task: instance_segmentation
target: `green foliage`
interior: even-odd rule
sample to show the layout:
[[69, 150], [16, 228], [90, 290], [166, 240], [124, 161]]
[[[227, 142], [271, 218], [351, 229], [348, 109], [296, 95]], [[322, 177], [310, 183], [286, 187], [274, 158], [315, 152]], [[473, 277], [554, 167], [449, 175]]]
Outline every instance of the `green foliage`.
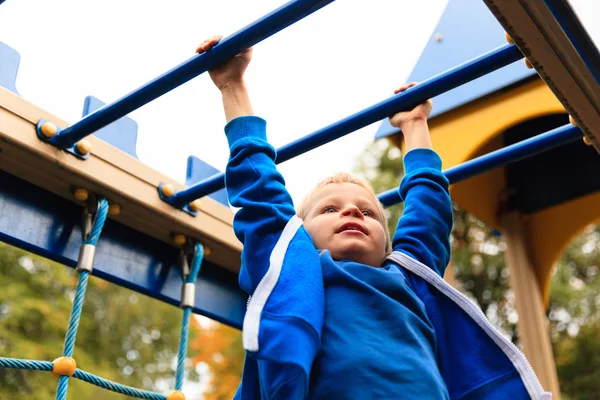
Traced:
[[[172, 388], [182, 314], [181, 310], [122, 288], [91, 277], [87, 290], [74, 353], [79, 368], [115, 382], [148, 390], [155, 390], [159, 387]], [[76, 271], [0, 243], [0, 333], [0, 356], [7, 357], [51, 361], [61, 355], [77, 279]], [[42, 372], [0, 369], [0, 398], [38, 400], [54, 398], [57, 382], [50, 374]], [[69, 384], [68, 399], [123, 399], [122, 395], [114, 394], [72, 378]], [[198, 379], [193, 373], [189, 378]]]
[[[549, 327], [563, 399], [600, 399], [600, 226], [590, 226], [569, 245], [556, 265], [550, 291], [550, 301], [548, 313]], [[501, 237], [471, 215], [455, 206], [454, 211], [454, 227], [451, 238], [453, 249], [452, 260], [457, 288], [470, 297], [479, 305], [492, 323], [512, 338], [513, 342], [518, 343], [518, 332], [516, 326], [518, 318], [514, 303], [514, 295], [508, 286], [508, 271], [504, 262], [504, 251], [506, 246]], [[379, 141], [370, 146], [358, 161], [357, 171], [371, 182], [376, 192], [381, 192], [398, 186], [403, 172], [401, 153], [385, 141]], [[392, 233], [402, 212], [402, 206], [394, 206], [388, 210]]]
[[600, 226], [589, 226], [583, 233], [573, 241], [560, 258], [555, 268], [550, 293], [549, 316], [550, 330], [562, 393], [568, 394], [570, 399], [600, 399], [600, 240]]

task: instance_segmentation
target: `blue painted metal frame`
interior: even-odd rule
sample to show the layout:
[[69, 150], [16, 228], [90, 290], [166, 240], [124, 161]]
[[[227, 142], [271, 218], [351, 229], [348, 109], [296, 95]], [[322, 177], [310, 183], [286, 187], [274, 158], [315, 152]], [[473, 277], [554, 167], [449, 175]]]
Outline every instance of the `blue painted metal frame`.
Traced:
[[[492, 13], [482, 0], [449, 0], [443, 13], [429, 40], [407, 80], [420, 82], [442, 71], [491, 49], [506, 43], [504, 30]], [[533, 69], [528, 69], [523, 62], [516, 62], [459, 87], [452, 91], [443, 93], [433, 98], [434, 106], [430, 119], [497, 91], [524, 80], [537, 76], [537, 72]], [[398, 128], [392, 127], [388, 120], [384, 118], [375, 135], [375, 139], [379, 139], [401, 132]]]
[[[569, 124], [525, 140], [473, 159], [454, 167], [448, 169], [444, 172], [451, 185], [501, 166], [527, 158], [551, 149], [576, 140], [580, 140], [583, 136], [583, 132], [578, 128]], [[396, 188], [377, 195], [380, 201], [386, 208], [403, 201], [400, 197], [398, 188]]]
[[563, 0], [544, 0], [544, 2], [552, 14], [563, 30], [573, 46], [598, 84], [600, 85], [600, 52], [581, 23], [573, 10], [567, 1]]
[[[317, 131], [278, 149], [276, 162], [281, 163], [323, 145], [391, 115], [395, 112], [409, 109], [432, 97], [448, 91], [474, 79], [521, 59], [523, 56], [517, 47], [507, 44], [446, 71], [422, 82], [418, 85]], [[177, 193], [170, 198], [173, 205], [180, 206], [207, 195], [225, 186], [223, 174], [218, 174]]]
[[[38, 138], [42, 141], [49, 143], [51, 142], [51, 138], [44, 136], [42, 132], [42, 126], [47, 122], [51, 122], [44, 119], [40, 119], [36, 125], [36, 133]], [[74, 156], [83, 160], [87, 159], [89, 157], [89, 153], [85, 154], [80, 153], [77, 149], [76, 144], [63, 148], [63, 150], [74, 155]]]
[[163, 193], [163, 187], [168, 183], [164, 182], [161, 182], [163, 183], [160, 183], [157, 189], [157, 193], [160, 199], [170, 205], [178, 208], [182, 211], [194, 217], [198, 215], [198, 211], [194, 211], [189, 207], [189, 203], [184, 204], [179, 206], [174, 204], [173, 197], [166, 197]]
[[69, 147], [84, 137], [113, 122], [122, 117], [219, 64], [224, 62], [244, 50], [267, 38], [331, 3], [334, 0], [295, 0], [287, 3], [235, 33], [225, 38], [207, 53], [198, 54], [129, 94], [114, 102], [105, 106], [69, 127], [62, 129], [49, 142], [61, 148]]
[[[82, 214], [82, 207], [0, 170], [0, 240], [68, 266], [75, 267], [82, 239], [80, 230]], [[178, 260], [178, 249], [109, 219], [106, 224], [97, 247], [94, 275], [113, 283], [177, 306], [180, 302], [182, 278]], [[241, 328], [246, 306], [247, 296], [238, 288], [237, 275], [204, 260], [200, 275], [197, 280], [197, 286], [194, 312], [198, 313], [237, 328]]]

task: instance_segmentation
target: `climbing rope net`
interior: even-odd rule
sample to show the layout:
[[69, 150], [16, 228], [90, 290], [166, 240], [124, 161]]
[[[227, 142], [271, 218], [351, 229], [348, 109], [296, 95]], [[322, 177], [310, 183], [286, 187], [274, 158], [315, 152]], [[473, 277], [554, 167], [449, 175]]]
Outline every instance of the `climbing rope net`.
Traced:
[[[182, 289], [181, 306], [183, 313], [176, 373], [175, 389], [167, 395], [143, 390], [119, 384], [105, 379], [79, 369], [72, 357], [75, 345], [76, 337], [89, 276], [93, 269], [95, 249], [108, 214], [109, 204], [105, 199], [101, 199], [92, 207], [84, 211], [84, 217], [83, 232], [84, 240], [80, 250], [77, 267], [79, 276], [65, 339], [62, 356], [51, 362], [45, 361], [8, 358], [0, 357], [0, 367], [8, 368], [51, 372], [58, 380], [58, 386], [56, 394], [56, 400], [66, 400], [69, 377], [75, 378], [108, 390], [141, 399], [160, 400], [186, 400], [182, 390], [184, 375], [184, 363], [186, 356], [189, 331], [189, 324], [195, 297], [195, 282], [199, 272], [204, 253], [204, 247], [199, 243], [183, 247], [180, 254], [180, 261], [182, 268]], [[193, 256], [190, 268], [188, 261], [188, 254]]]

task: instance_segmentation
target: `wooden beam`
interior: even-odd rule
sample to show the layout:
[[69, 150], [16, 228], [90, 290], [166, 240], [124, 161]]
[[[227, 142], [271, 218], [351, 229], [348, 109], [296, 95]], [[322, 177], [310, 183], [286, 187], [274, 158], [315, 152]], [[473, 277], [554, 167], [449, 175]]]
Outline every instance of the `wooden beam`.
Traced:
[[[549, 1], [531, 0], [510, 1], [504, 0], [483, 0], [527, 59], [566, 109], [600, 153], [600, 87], [591, 69], [597, 65], [586, 65], [586, 61], [596, 62], [598, 50], [594, 48], [589, 49], [581, 47], [579, 51], [586, 51], [589, 58], [585, 61], [583, 55], [578, 53], [570, 39], [567, 31], [581, 25], [574, 16], [562, 15], [562, 19], [568, 17], [573, 26], [563, 28], [548, 6]], [[585, 35], [583, 27], [579, 33]], [[562, 5], [569, 7], [566, 1]]]
[[504, 234], [504, 239], [507, 246], [505, 256], [506, 263], [509, 270], [509, 283], [515, 294], [515, 302], [518, 315], [518, 325], [519, 340], [526, 356], [540, 380], [545, 390], [552, 392], [554, 400], [559, 399], [560, 393], [555, 364], [548, 329], [548, 324], [545, 314], [545, 309], [540, 289], [535, 273], [528, 248], [528, 242], [522, 220], [519, 213], [515, 211], [504, 214], [501, 218]]
[[134, 158], [99, 139], [92, 136], [88, 138], [92, 145], [91, 154], [87, 160], [81, 160], [40, 140], [36, 134], [36, 124], [41, 118], [50, 121], [64, 129], [68, 123], [30, 103], [12, 92], [0, 87], [0, 169], [76, 203], [72, 193], [74, 188], [83, 188], [121, 206], [121, 213], [113, 218], [123, 224], [167, 243], [172, 243], [172, 236], [179, 233], [201, 242], [212, 250], [207, 260], [223, 268], [233, 272], [239, 271], [242, 245], [235, 236], [232, 228], [233, 214], [230, 209], [209, 198], [201, 199], [199, 212], [195, 217], [172, 207], [159, 198], [157, 188], [161, 182], [172, 183], [178, 191], [185, 186], [161, 174]]

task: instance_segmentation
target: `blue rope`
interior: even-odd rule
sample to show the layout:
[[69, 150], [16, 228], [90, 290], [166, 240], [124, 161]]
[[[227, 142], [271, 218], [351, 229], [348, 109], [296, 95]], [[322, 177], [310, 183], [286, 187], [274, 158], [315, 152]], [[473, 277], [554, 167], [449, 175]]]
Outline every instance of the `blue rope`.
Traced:
[[99, 377], [87, 372], [77, 369], [72, 377], [94, 385], [107, 390], [141, 399], [156, 400], [166, 400], [166, 396], [161, 394], [142, 390], [119, 384]]
[[[88, 282], [89, 275], [89, 271], [81, 271], [79, 277], [66, 335], [63, 351], [63, 356], [72, 357], [77, 333], [83, 305], [84, 298]], [[108, 203], [105, 199], [101, 199], [98, 204], [98, 208], [92, 229], [90, 233], [83, 243], [87, 244], [96, 245], [103, 227], [106, 220], [108, 209]], [[67, 389], [68, 385], [68, 377], [60, 376], [56, 397], [56, 400], [66, 400]]]
[[72, 357], [79, 323], [82, 310], [85, 293], [88, 281], [89, 273], [88, 271], [82, 271], [79, 276], [74, 300], [71, 312], [63, 350], [63, 356]]
[[[137, 398], [151, 400], [166, 400], [166, 396], [161, 394], [137, 389], [116, 383], [99, 377], [76, 368], [76, 370], [72, 377], [94, 385], [107, 390]], [[41, 371], [51, 372], [53, 369], [53, 362], [21, 359], [6, 358], [0, 357], [0, 368], [6, 368]], [[60, 376], [58, 385], [61, 398], [66, 398], [66, 394], [68, 378], [67, 376]]]
[[[77, 332], [89, 276], [89, 271], [82, 271], [79, 277], [63, 350], [63, 356], [72, 357]], [[137, 398], [151, 400], [167, 400], [167, 397], [161, 394], [142, 390], [119, 384], [99, 377], [81, 370], [77, 368], [72, 377], [111, 391]], [[189, 333], [189, 323], [192, 311], [192, 307], [186, 306], [184, 309], [177, 368], [176, 381], [176, 390], [181, 390], [183, 385], [184, 371], [184, 363], [186, 356]], [[54, 367], [53, 362], [7, 358], [0, 357], [0, 367], [5, 368], [46, 371], [51, 372]], [[108, 201], [101, 199], [92, 230], [86, 239], [85, 244], [96, 245], [105, 222], [108, 209]], [[185, 278], [184, 283], [195, 283], [199, 273], [205, 250], [201, 244], [196, 244], [194, 258], [189, 275]], [[55, 400], [66, 400], [69, 376], [60, 376]]]
[[91, 244], [95, 246], [97, 243], [104, 225], [107, 216], [109, 204], [104, 198], [99, 200], [98, 208], [92, 229], [90, 233], [84, 242], [86, 244]]
[[195, 252], [190, 273], [186, 278], [185, 283], [195, 283], [196, 280], [199, 273], [204, 254], [204, 249], [203, 244], [197, 243], [195, 247]]
[[68, 381], [69, 377], [67, 376], [60, 376], [59, 379], [57, 391], [56, 396], [56, 400], [66, 400], [68, 384]]
[[[178, 359], [176, 373], [176, 382], [175, 389], [180, 390], [182, 389], [184, 378], [184, 366], [187, 350], [187, 346], [189, 335], [189, 323], [192, 311], [192, 307], [184, 307], [183, 319], [181, 329]], [[204, 253], [204, 248], [201, 243], [196, 243], [194, 257], [189, 275], [185, 278], [184, 283], [195, 283], [196, 280], [199, 273]]]
[[184, 363], [186, 358], [189, 327], [189, 323], [192, 310], [191, 307], [185, 307], [183, 314], [183, 320], [181, 328], [180, 342], [179, 347], [178, 360], [176, 372], [176, 379], [175, 390], [181, 390], [183, 385], [184, 375]]
[[53, 371], [53, 364], [52, 362], [32, 360], [17, 359], [0, 357], [0, 367], [5, 368], [22, 369], [26, 370], [47, 371]]

